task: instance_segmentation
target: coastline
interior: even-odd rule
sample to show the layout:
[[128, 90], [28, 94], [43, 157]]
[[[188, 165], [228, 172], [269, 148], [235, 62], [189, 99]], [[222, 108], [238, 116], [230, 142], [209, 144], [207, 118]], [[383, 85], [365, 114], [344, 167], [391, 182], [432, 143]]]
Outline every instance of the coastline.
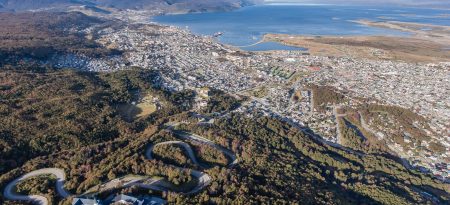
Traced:
[[450, 45], [450, 26], [437, 25], [433, 24], [414, 23], [410, 22], [392, 21], [374, 21], [363, 19], [352, 21], [352, 22], [367, 26], [374, 27], [383, 28], [401, 31], [411, 33], [414, 37], [419, 38], [428, 38], [439, 43], [444, 43]]
[[[392, 21], [388, 18], [381, 21], [354, 18], [357, 20], [344, 20], [353, 24], [365, 27], [386, 29], [406, 34], [404, 35], [398, 35], [386, 33], [376, 33], [372, 34], [358, 33], [350, 33], [350, 35], [335, 33], [337, 34], [314, 36], [314, 35], [292, 34], [296, 32], [286, 32], [270, 31], [260, 36], [258, 41], [247, 45], [235, 45], [220, 41], [220, 43], [236, 49], [254, 52], [267, 52], [281, 50], [292, 50], [304, 48], [310, 51], [310, 55], [365, 58], [376, 60], [396, 60], [410, 62], [433, 62], [450, 61], [450, 27], [428, 24], [412, 23], [396, 21]], [[171, 25], [157, 19], [158, 16], [171, 15], [182, 15], [188, 13], [204, 13], [202, 12], [181, 12], [170, 12], [150, 17], [150, 20], [161, 25]], [[272, 48], [266, 44], [274, 43]], [[254, 49], [245, 49], [251, 47], [258, 47]], [[258, 50], [260, 46], [264, 49]]]
[[[450, 178], [442, 177], [441, 173], [448, 172], [447, 167], [438, 169], [438, 165], [444, 162], [448, 164], [448, 146], [443, 148], [447, 150], [441, 151], [430, 146], [430, 151], [422, 149], [423, 146], [416, 150], [416, 146], [406, 143], [394, 144], [397, 133], [404, 133], [420, 129], [426, 132], [426, 136], [416, 135], [416, 131], [409, 139], [437, 143], [443, 142], [445, 146], [449, 145], [446, 135], [434, 134], [435, 125], [446, 125], [446, 120], [438, 121], [448, 115], [447, 109], [439, 104], [446, 101], [445, 98], [449, 81], [444, 77], [448, 76], [445, 70], [449, 64], [442, 64], [442, 68], [435, 68], [439, 65], [394, 62], [398, 60], [414, 62], [436, 62], [447, 58], [446, 56], [439, 58], [434, 55], [439, 52], [440, 44], [426, 39], [392, 37], [386, 36], [342, 36], [337, 35], [309, 36], [273, 34], [261, 35], [260, 41], [249, 46], [273, 42], [286, 45], [289, 43], [298, 45], [303, 44], [315, 49], [309, 49], [305, 54], [314, 54], [310, 56], [303, 56], [299, 53], [282, 50], [252, 51], [244, 50], [241, 54], [239, 47], [232, 46], [221, 42], [217, 38], [195, 34], [188, 28], [184, 29], [162, 23], [152, 23], [150, 17], [141, 14], [135, 18], [131, 15], [120, 14], [125, 16], [127, 21], [135, 19], [143, 21], [133, 22], [119, 26], [111, 24], [100, 29], [87, 30], [91, 37], [97, 41], [101, 47], [116, 49], [123, 52], [116, 62], [110, 55], [101, 59], [93, 57], [86, 60], [90, 62], [95, 62], [95, 66], [103, 66], [109, 69], [139, 70], [135, 73], [119, 73], [117, 77], [102, 81], [100, 85], [87, 83], [86, 88], [97, 87], [113, 88], [110, 95], [114, 97], [114, 92], [124, 90], [131, 95], [135, 95], [136, 89], [152, 93], [152, 103], [160, 104], [158, 97], [165, 106], [171, 108], [173, 102], [161, 96], [154, 90], [147, 90], [152, 85], [158, 88], [167, 88], [168, 92], [174, 92], [186, 90], [192, 90], [197, 93], [198, 98], [194, 99], [195, 103], [211, 102], [216, 99], [216, 94], [204, 88], [211, 88], [223, 90], [225, 94], [219, 93], [220, 97], [228, 95], [237, 99], [239, 104], [237, 108], [228, 109], [219, 113], [211, 113], [212, 118], [225, 119], [224, 123], [242, 121], [245, 126], [255, 130], [274, 129], [272, 124], [276, 123], [276, 128], [282, 127], [281, 131], [268, 132], [273, 133], [273, 137], [258, 133], [242, 133], [245, 135], [264, 136], [264, 138], [255, 138], [248, 142], [240, 144], [245, 148], [249, 144], [253, 146], [253, 142], [258, 142], [266, 143], [268, 137], [278, 144], [277, 136], [283, 137], [285, 133], [289, 136], [298, 131], [302, 136], [293, 135], [293, 140], [280, 140], [288, 142], [277, 147], [290, 147], [292, 141], [302, 152], [300, 158], [296, 155], [292, 155], [291, 159], [300, 166], [306, 163], [312, 163], [320, 168], [323, 164], [322, 156], [328, 156], [331, 152], [343, 157], [330, 162], [325, 168], [331, 170], [345, 170], [353, 172], [341, 174], [347, 176], [359, 174], [359, 170], [375, 170], [373, 175], [362, 176], [368, 179], [378, 179], [378, 171], [387, 174], [380, 177], [390, 177], [400, 185], [406, 187], [409, 193], [413, 193], [418, 196], [425, 194], [429, 197], [434, 197], [438, 203], [440, 199], [448, 201], [448, 183]], [[151, 175], [152, 171], [135, 170], [134, 164], [142, 164], [148, 167], [144, 162], [145, 157], [150, 160], [152, 147], [163, 144], [180, 147], [185, 142], [173, 141], [175, 137], [180, 137], [181, 141], [191, 140], [175, 134], [170, 134], [170, 129], [161, 130], [162, 124], [141, 129], [126, 129], [125, 133], [138, 133], [142, 132], [142, 136], [137, 138], [133, 141], [119, 142], [117, 148], [112, 140], [113, 151], [107, 146], [100, 145], [99, 151], [94, 157], [110, 156], [122, 159], [130, 160], [130, 163], [122, 163], [123, 160], [115, 161], [110, 157], [103, 157], [108, 161], [99, 163], [97, 168], [95, 164], [93, 170], [101, 170], [103, 166], [112, 167], [118, 167], [117, 170], [126, 170], [118, 172], [112, 171], [92, 172], [93, 177], [101, 179], [93, 189], [83, 181], [79, 180], [77, 173], [83, 173], [87, 169], [83, 166], [72, 167], [75, 171], [68, 173], [74, 175], [67, 177], [72, 179], [73, 184], [68, 188], [78, 186], [77, 192], [93, 190], [102, 191], [97, 187], [110, 187], [109, 179], [120, 184], [124, 183], [147, 189], [153, 189], [166, 193], [166, 189], [158, 187], [160, 177], [150, 177], [147, 184], [122, 180], [129, 176], [124, 174], [140, 174]], [[200, 197], [209, 196], [215, 188], [216, 184], [221, 182], [222, 178], [214, 177], [215, 170], [221, 169], [221, 174], [225, 169], [215, 166], [212, 171], [200, 172], [195, 170], [202, 167], [201, 163], [195, 163], [196, 159], [191, 149], [186, 147], [180, 151], [171, 153], [184, 153], [194, 164], [183, 166], [190, 169], [193, 183], [197, 182], [197, 186], [188, 190], [193, 184], [189, 182], [190, 186], [178, 185], [175, 190], [184, 190], [189, 194], [204, 190], [208, 195], [197, 195]], [[242, 135], [233, 128], [208, 125], [214, 124], [214, 119], [210, 120], [208, 114], [203, 114], [198, 111], [203, 105], [196, 109], [189, 109], [189, 113], [184, 112], [174, 115], [170, 115], [161, 120], [171, 122], [175, 119], [181, 118], [188, 122], [197, 123], [187, 127], [193, 132], [211, 134], [222, 133], [222, 132]], [[18, 165], [28, 169], [38, 166], [54, 167], [50, 164], [58, 164], [66, 167], [68, 157], [66, 155], [74, 156], [75, 161], [69, 164], [82, 164], [92, 158], [83, 158], [85, 150], [82, 146], [80, 149], [69, 150], [65, 155], [45, 158], [38, 157], [36, 164], [34, 159], [27, 159], [26, 164]], [[226, 147], [234, 151], [242, 163], [234, 168], [241, 169], [246, 169], [255, 165], [253, 158], [249, 160], [247, 158], [252, 156], [239, 149], [240, 145], [226, 137], [217, 139]], [[369, 191], [374, 188], [381, 190], [387, 190], [388, 195], [391, 187], [370, 183], [365, 183], [365, 180], [355, 182], [356, 176], [349, 180], [342, 180], [341, 186], [354, 187], [351, 194], [358, 193], [361, 184], [368, 187]], [[366, 146], [371, 149], [360, 148], [348, 142], [353, 138], [341, 134], [348, 129], [360, 133], [356, 134], [364, 140], [356, 143], [362, 146]], [[177, 168], [177, 164], [171, 165], [170, 161], [158, 160], [147, 163], [157, 169], [161, 166], [171, 166], [169, 170], [162, 169], [154, 172], [168, 172]], [[130, 78], [132, 84], [139, 87], [128, 90], [128, 88], [116, 89], [111, 82], [118, 82], [128, 87]], [[397, 121], [403, 121], [402, 115], [398, 116], [398, 112], [405, 113], [405, 117], [410, 117], [417, 121], [402, 122], [396, 127]], [[354, 159], [360, 160], [348, 169], [340, 165], [345, 162], [352, 163]], [[13, 76], [19, 79], [23, 77], [41, 79], [27, 74], [23, 75], [19, 73]], [[298, 163], [298, 159], [304, 159], [303, 154], [306, 158], [310, 156], [315, 157], [312, 161]], [[225, 177], [235, 177], [239, 179], [239, 172], [230, 171]], [[80, 65], [81, 59], [75, 58], [66, 65]], [[249, 178], [249, 183], [242, 186], [252, 187], [252, 182], [266, 178]], [[136, 154], [142, 154], [142, 152], [132, 152], [139, 149], [147, 147], [145, 154], [140, 157], [136, 158]], [[248, 169], [257, 171], [255, 176], [259, 176], [259, 170], [266, 170], [261, 163], [255, 163], [261, 166], [256, 169]], [[304, 148], [305, 143], [311, 145], [310, 149], [322, 151], [313, 153]], [[13, 180], [13, 176], [19, 173], [13, 173], [2, 180], [4, 185], [7, 180]], [[50, 75], [45, 73], [41, 76], [57, 76], [48, 79], [56, 79], [61, 78], [60, 73]], [[388, 119], [376, 117], [377, 113], [388, 113]], [[214, 130], [196, 130], [197, 125], [206, 125], [206, 128]], [[274, 178], [278, 181], [288, 178], [297, 179], [298, 174], [291, 177]], [[72, 92], [78, 91], [79, 84], [73, 84], [76, 86], [70, 86]], [[364, 108], [369, 102], [381, 107]], [[136, 123], [125, 120], [119, 126], [128, 124], [132, 125]], [[307, 139], [307, 142], [296, 143], [296, 138]], [[237, 162], [235, 156], [228, 157], [222, 153], [230, 161]], [[238, 112], [246, 118], [236, 118], [234, 112]], [[65, 103], [60, 103], [50, 102], [42, 107]], [[376, 119], [390, 123], [378, 125]], [[126, 103], [131, 105], [136, 104], [133, 98]], [[177, 122], [163, 124], [165, 126], [175, 126]], [[100, 70], [94, 72], [114, 72], [114, 70]], [[254, 126], [246, 124], [252, 121], [258, 122]], [[159, 196], [159, 192], [149, 192], [143, 194], [155, 194]], [[271, 153], [262, 153], [266, 156], [276, 156]], [[96, 176], [105, 176], [107, 172], [108, 180]], [[166, 111], [161, 103], [161, 113]], [[324, 158], [326, 162], [334, 159], [332, 155], [330, 159]], [[293, 201], [292, 197], [288, 196], [286, 201]], [[32, 85], [23, 79], [21, 83]], [[321, 106], [325, 107], [323, 112], [318, 110]], [[289, 171], [285, 173], [297, 173], [297, 170]], [[281, 192], [272, 196], [284, 196]], [[267, 119], [275, 120], [269, 123], [265, 123]], [[202, 138], [193, 133], [191, 137]], [[421, 127], [430, 124], [433, 128]], [[414, 150], [414, 155], [408, 153], [409, 150]], [[381, 199], [376, 197], [381, 196], [377, 193], [373, 199]], [[133, 171], [126, 169], [133, 165]], [[9, 91], [10, 82], [5, 87]], [[57, 87], [57, 83], [47, 87]], [[83, 88], [90, 97], [89, 90]], [[16, 101], [14, 94], [10, 100]], [[120, 153], [113, 150], [126, 150]], [[377, 61], [368, 60], [364, 58], [372, 58]], [[399, 183], [406, 179], [405, 185]], [[279, 161], [287, 156], [282, 153], [282, 157]], [[418, 173], [423, 170], [427, 175]], [[47, 64], [56, 65], [56, 61]], [[372, 164], [371, 160], [380, 160]], [[279, 172], [269, 170], [271, 174]], [[68, 72], [67, 76], [76, 75]], [[177, 100], [173, 105], [180, 105]], [[264, 159], [276, 161], [269, 157]], [[214, 148], [211, 144], [205, 143], [210, 147]], [[274, 154], [280, 151], [276, 148]], [[317, 173], [314, 168], [311, 173]], [[210, 183], [211, 187], [204, 189]], [[371, 151], [372, 147], [378, 152]], [[306, 194], [299, 194], [300, 198]], [[24, 102], [30, 99], [25, 97]], [[203, 142], [208, 139], [199, 139]], [[119, 114], [116, 119], [121, 119]], [[170, 141], [160, 142], [165, 139]], [[89, 171], [86, 176], [91, 176]], [[407, 52], [411, 49], [415, 52]], [[6, 70], [6, 76], [10, 75]], [[60, 99], [56, 95], [54, 99]], [[265, 124], [270, 125], [266, 129]], [[447, 158], [439, 158], [443, 155]], [[285, 166], [273, 166], [276, 168]], [[342, 58], [328, 57], [337, 56]], [[166, 198], [165, 194], [160, 197]], [[63, 73], [62, 78], [67, 75]], [[268, 189], [264, 187], [263, 192]], [[267, 201], [265, 197], [262, 202]], [[264, 126], [259, 127], [258, 123]], [[166, 137], [168, 131], [170, 135]], [[208, 137], [218, 137], [214, 135]], [[254, 153], [259, 153], [257, 149]], [[29, 168], [29, 164], [34, 165]], [[438, 126], [437, 130], [442, 129]], [[377, 139], [382, 140], [378, 143]], [[104, 93], [108, 95], [109, 91]], [[255, 118], [260, 116], [264, 118]], [[415, 51], [417, 48], [420, 52]], [[218, 122], [220, 126], [222, 122]], [[0, 201], [4, 199], [0, 197]]]
[[285, 45], [307, 48], [311, 55], [362, 58], [376, 60], [394, 60], [417, 63], [421, 62], [426, 63], [450, 61], [450, 45], [450, 27], [427, 24], [423, 24], [392, 21], [377, 22], [365, 20], [357, 20], [353, 22], [368, 26], [399, 30], [411, 33], [411, 36], [406, 37], [382, 35], [375, 36], [365, 35], [346, 36], [340, 35], [319, 35], [321, 36], [307, 35], [273, 34], [265, 34], [263, 38], [266, 43], [271, 41], [281, 43]]

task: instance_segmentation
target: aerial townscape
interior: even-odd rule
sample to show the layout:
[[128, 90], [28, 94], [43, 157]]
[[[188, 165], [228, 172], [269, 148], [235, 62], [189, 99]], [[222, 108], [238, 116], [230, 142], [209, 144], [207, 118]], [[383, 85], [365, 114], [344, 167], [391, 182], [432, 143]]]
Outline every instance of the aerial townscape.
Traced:
[[[319, 1], [287, 1], [215, 0], [195, 1], [142, 0], [133, 2], [117, 0], [83, 1], [53, 0], [36, 2], [24, 0], [0, 0], [0, 204], [62, 204], [83, 205], [134, 204], [138, 205], [157, 204], [450, 204], [450, 16], [440, 3], [403, 0], [397, 5], [381, 7], [363, 0], [352, 2], [350, 6], [326, 4]], [[313, 22], [329, 29], [295, 32], [283, 27], [311, 23], [307, 20], [293, 23], [272, 22], [280, 13], [282, 21], [291, 21], [285, 15], [300, 15], [301, 11], [308, 11], [327, 18]], [[340, 8], [343, 12], [364, 10], [361, 17], [336, 16]], [[274, 16], [262, 24], [257, 17], [268, 12]], [[342, 28], [342, 35], [326, 22]], [[346, 34], [349, 29], [357, 29], [356, 33]], [[251, 14], [251, 20], [239, 19]]]

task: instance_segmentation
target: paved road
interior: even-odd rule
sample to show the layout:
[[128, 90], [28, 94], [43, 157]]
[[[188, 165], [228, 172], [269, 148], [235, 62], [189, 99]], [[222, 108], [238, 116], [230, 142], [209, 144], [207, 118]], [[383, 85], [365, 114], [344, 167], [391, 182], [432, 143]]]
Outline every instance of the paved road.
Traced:
[[[195, 155], [193, 150], [190, 145], [184, 142], [180, 141], [167, 141], [150, 146], [146, 151], [146, 155], [145, 153], [147, 159], [153, 159], [152, 154], [155, 147], [163, 145], [174, 144], [182, 146], [187, 152], [189, 157], [192, 161], [195, 164], [201, 167], [205, 167], [199, 163]], [[211, 183], [212, 179], [209, 175], [199, 171], [195, 170], [190, 170], [191, 174], [198, 179], [198, 183], [196, 187], [194, 187], [191, 191], [184, 193], [187, 194], [192, 194], [196, 193], [200, 191]], [[161, 188], [161, 184], [158, 184], [158, 181], [153, 182], [155, 183], [149, 184], [141, 184], [143, 188]], [[186, 170], [185, 168], [181, 168], [179, 169]]]
[[[128, 177], [125, 177], [112, 180], [100, 186], [104, 187], [103, 191], [113, 187], [120, 185], [125, 188], [135, 186], [140, 187], [145, 189], [149, 189], [159, 191], [171, 191], [170, 187], [171, 185], [164, 180], [160, 178], [151, 178], [144, 176], [132, 176]], [[182, 146], [187, 152], [189, 157], [193, 163], [201, 167], [203, 166], [198, 162], [193, 150], [190, 145], [184, 142], [180, 141], [167, 141], [152, 145], [147, 148], [145, 152], [145, 157], [150, 160], [154, 159], [152, 155], [155, 147], [164, 145], [173, 144]], [[191, 175], [198, 179], [197, 185], [189, 191], [181, 193], [188, 195], [197, 193], [202, 190], [209, 185], [212, 181], [211, 177], [207, 174], [200, 171], [177, 167], [180, 170], [186, 171], [190, 171]]]
[[[378, 138], [378, 140], [383, 140], [384, 137], [379, 134], [368, 125], [365, 120], [364, 117], [361, 112], [358, 112], [358, 113], [360, 116], [360, 123], [363, 129], [364, 129], [370, 133]], [[414, 168], [410, 165], [409, 161], [404, 158], [400, 156], [398, 156], [400, 159], [402, 164], [408, 169], [412, 169]], [[395, 151], [395, 149], [391, 149], [394, 151]]]
[[341, 117], [345, 117], [347, 115], [345, 114], [338, 114], [338, 109], [340, 109], [340, 106], [333, 106], [333, 113], [335, 117], [336, 125], [337, 142], [338, 144], [342, 144], [342, 133], [339, 123], [339, 121]]
[[[37, 195], [22, 195], [15, 193], [15, 187], [19, 182], [35, 176], [50, 174], [55, 175], [57, 179], [55, 186], [58, 194], [63, 198], [68, 198], [71, 194], [64, 189], [64, 184], [66, 176], [64, 170], [56, 168], [46, 168], [33, 171], [18, 178], [9, 183], [5, 188], [3, 194], [5, 198], [9, 200], [26, 201], [42, 205], [48, 205], [48, 201], [46, 197]], [[106, 183], [104, 186], [106, 186], [110, 183], [120, 184], [124, 187], [138, 186], [142, 188], [160, 191], [170, 191], [165, 181], [161, 179], [154, 179], [143, 176], [137, 176], [133, 178], [119, 178]], [[177, 132], [176, 135], [183, 139], [190, 140], [201, 144], [205, 144], [213, 147], [219, 150], [232, 159], [232, 161], [229, 166], [232, 166], [238, 163], [237, 157], [229, 150], [224, 148], [205, 138], [194, 134], [182, 132]], [[198, 161], [190, 145], [181, 141], [168, 141], [166, 142], [158, 143], [147, 148], [145, 152], [146, 159], [153, 159], [152, 154], [154, 147], [169, 144], [174, 144], [182, 146], [187, 152], [189, 157], [193, 163], [201, 167], [203, 167]], [[208, 174], [195, 170], [190, 170], [191, 175], [199, 180], [197, 184], [192, 190], [182, 193], [185, 194], [195, 194], [202, 190], [212, 182], [211, 178]], [[181, 170], [188, 170], [187, 168], [177, 167]], [[172, 131], [174, 130], [170, 129], [168, 130]]]
[[56, 185], [56, 191], [62, 198], [66, 198], [71, 195], [64, 188], [65, 177], [65, 173], [62, 169], [54, 168], [47, 168], [45, 169], [41, 169], [31, 172], [20, 177], [9, 183], [5, 188], [3, 194], [5, 198], [10, 200], [27, 201], [36, 203], [42, 205], [47, 205], [48, 201], [46, 197], [41, 196], [37, 195], [22, 195], [15, 193], [14, 189], [17, 184], [18, 183], [29, 178], [41, 175], [50, 174], [55, 175], [57, 179]]
[[[159, 191], [171, 191], [167, 187], [171, 185], [167, 183], [167, 182], [161, 179], [150, 179], [146, 180], [142, 180], [128, 183], [127, 184], [123, 186], [126, 187], [137, 186], [145, 189], [149, 189]], [[197, 178], [198, 182], [196, 186], [192, 189], [190, 191], [184, 192], [181, 194], [189, 195], [194, 194], [199, 192], [209, 185], [212, 181], [211, 177], [209, 175], [199, 171], [195, 170], [190, 170], [192, 175]], [[183, 170], [185, 169], [183, 168], [179, 168]]]
[[380, 140], [384, 139], [382, 138], [384, 137], [380, 135], [375, 131], [371, 128], [370, 127], [366, 122], [364, 118], [364, 117], [361, 112], [358, 112], [360, 116], [360, 123], [363, 129], [364, 129], [370, 133], [375, 136]]
[[147, 159], [153, 159], [152, 155], [153, 151], [154, 148], [158, 146], [173, 144], [174, 145], [178, 145], [184, 148], [187, 152], [189, 156], [193, 163], [199, 166], [204, 167], [198, 161], [195, 155], [193, 150], [190, 145], [184, 142], [180, 141], [168, 141], [160, 143], [151, 146], [146, 150], [146, 154]]
[[[205, 167], [199, 163], [195, 155], [193, 150], [190, 145], [184, 142], [180, 141], [167, 141], [150, 146], [146, 151], [146, 155], [145, 153], [147, 159], [153, 159], [152, 154], [153, 150], [155, 147], [163, 145], [174, 144], [182, 146], [187, 152], [189, 157], [192, 161], [195, 164], [201, 167]], [[198, 183], [196, 187], [194, 187], [191, 191], [184, 193], [187, 194], [192, 194], [196, 193], [200, 191], [210, 184], [212, 181], [211, 177], [209, 175], [199, 171], [195, 170], [190, 170], [191, 174], [198, 179]], [[142, 184], [142, 187], [155, 188], [161, 188], [160, 184], [156, 181], [154, 183], [150, 184]], [[181, 168], [179, 169], [186, 170], [185, 168]]]
[[174, 134], [182, 139], [192, 141], [201, 144], [207, 145], [213, 147], [226, 155], [230, 158], [232, 162], [227, 166], [231, 166], [230, 167], [235, 165], [239, 162], [235, 154], [231, 151], [219, 145], [208, 139], [198, 135], [191, 133], [184, 132], [180, 131], [176, 131], [175, 132], [174, 127], [180, 123], [173, 123], [168, 125], [167, 130], [168, 130], [174, 133]]

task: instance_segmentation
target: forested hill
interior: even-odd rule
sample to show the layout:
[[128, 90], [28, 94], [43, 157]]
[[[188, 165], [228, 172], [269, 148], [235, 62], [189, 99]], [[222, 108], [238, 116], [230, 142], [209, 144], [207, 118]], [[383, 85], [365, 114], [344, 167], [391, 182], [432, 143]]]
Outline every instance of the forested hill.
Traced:
[[44, 9], [46, 10], [50, 9], [63, 10], [69, 6], [94, 6], [115, 8], [122, 9], [158, 9], [176, 11], [176, 10], [197, 12], [195, 11], [225, 11], [253, 4], [254, 0], [131, 0], [133, 1], [127, 0], [0, 0], [0, 11], [18, 11]]
[[[60, 168], [66, 175], [64, 189], [77, 196], [94, 191], [99, 198], [106, 199], [110, 194], [149, 195], [161, 197], [170, 204], [402, 204], [449, 204], [449, 185], [418, 171], [407, 169], [398, 158], [382, 151], [360, 149], [363, 141], [348, 141], [349, 149], [328, 145], [307, 130], [299, 129], [276, 118], [244, 114], [236, 111], [246, 101], [245, 96], [240, 99], [213, 88], [208, 93], [207, 106], [201, 109], [193, 109], [197, 93], [191, 89], [178, 92], [162, 89], [164, 69], [139, 68], [123, 65], [123, 70], [115, 72], [90, 72], [68, 68], [58, 68], [53, 64], [38, 63], [55, 55], [80, 54], [95, 58], [124, 55], [96, 42], [94, 35], [90, 41], [78, 30], [85, 30], [91, 25], [113, 29], [121, 25], [117, 22], [107, 22], [77, 13], [35, 13], [0, 14], [0, 122], [0, 205], [17, 205], [21, 202], [9, 200], [3, 194], [8, 184], [24, 174], [45, 168]], [[60, 198], [55, 189], [55, 178], [43, 175], [38, 178], [30, 178], [17, 186], [18, 193], [44, 195], [53, 204], [70, 204], [71, 198]], [[170, 191], [158, 191], [137, 187], [125, 187], [114, 189], [99, 189], [106, 183], [126, 176], [138, 176], [156, 178], [166, 184]], [[203, 166], [193, 162], [179, 146], [162, 147], [154, 150], [155, 158], [145, 158], [147, 149], [159, 143], [181, 141], [190, 144], [195, 155]], [[235, 166], [226, 166], [232, 159], [209, 144], [197, 143], [182, 138], [179, 133], [192, 133], [233, 153], [239, 161]], [[201, 183], [191, 174], [191, 170], [199, 170], [211, 177], [211, 183], [193, 195], [179, 194], [190, 190]], [[322, 104], [326, 100], [341, 100], [339, 95], [317, 89], [331, 98], [315, 97], [315, 102]], [[355, 140], [356, 132], [354, 128], [342, 130]], [[200, 118], [216, 118], [206, 123]], [[364, 112], [369, 113], [374, 107], [367, 107]]]
[[[252, 118], [233, 112], [229, 117], [217, 119], [213, 124], [197, 124], [194, 116], [178, 105], [192, 105], [192, 91], [170, 93], [162, 91], [151, 83], [158, 78], [158, 73], [150, 70], [133, 70], [110, 73], [94, 73], [77, 71], [70, 69], [55, 69], [21, 65], [17, 66], [5, 66], [0, 69], [0, 81], [5, 82], [0, 88], [0, 96], [4, 99], [0, 103], [1, 122], [0, 133], [0, 190], [4, 190], [7, 183], [23, 174], [42, 168], [53, 167], [62, 168], [67, 174], [66, 189], [78, 195], [118, 177], [131, 175], [148, 176], [159, 176], [171, 183], [185, 187], [196, 182], [184, 172], [177, 173], [173, 165], [196, 169], [195, 165], [190, 165], [182, 151], [159, 150], [157, 159], [148, 160], [142, 158], [145, 148], [160, 142], [179, 140], [174, 134], [164, 129], [164, 122], [188, 122], [174, 129], [197, 134], [215, 142], [235, 153], [239, 158], [239, 164], [231, 168], [214, 165], [227, 163], [225, 158], [204, 147], [196, 147], [196, 153], [203, 162], [212, 166], [202, 170], [213, 178], [213, 182], [198, 194], [187, 196], [170, 192], [154, 192], [143, 189], [120, 189], [119, 193], [159, 195], [172, 204], [414, 204], [448, 204], [448, 186], [420, 172], [406, 169], [395, 157], [381, 154], [365, 154], [347, 151], [324, 144], [282, 121], [267, 117]], [[156, 96], [164, 103], [162, 109], [142, 118], [127, 123], [120, 115], [120, 105], [132, 101], [132, 95], [136, 90]], [[236, 100], [220, 91], [212, 92], [208, 108], [202, 112], [207, 115], [234, 107]], [[68, 204], [71, 200], [58, 198], [50, 182], [37, 186], [31, 181], [20, 188], [26, 193], [47, 194], [54, 204]], [[0, 204], [18, 204], [0, 195]], [[425, 196], [424, 191], [433, 195]], [[101, 196], [110, 194], [106, 191]]]

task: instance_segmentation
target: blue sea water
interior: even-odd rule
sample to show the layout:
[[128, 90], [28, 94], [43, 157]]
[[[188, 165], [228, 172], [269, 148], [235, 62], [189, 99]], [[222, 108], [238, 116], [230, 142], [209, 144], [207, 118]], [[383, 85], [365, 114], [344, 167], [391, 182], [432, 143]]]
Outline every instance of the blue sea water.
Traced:
[[[353, 20], [365, 19], [377, 21], [397, 21], [423, 23], [450, 26], [450, 11], [446, 10], [416, 8], [394, 7], [376, 7], [354, 6], [330, 5], [262, 5], [258, 6], [245, 7], [231, 12], [203, 13], [155, 16], [152, 20], [159, 23], [178, 26], [182, 28], [187, 28], [196, 34], [211, 35], [217, 32], [224, 32], [218, 39], [223, 43], [238, 46], [250, 45], [259, 41], [264, 34], [269, 33], [310, 35], [408, 35], [408, 33], [392, 30], [365, 26], [357, 23], [351, 22]], [[283, 49], [281, 45], [271, 44], [274, 46], [262, 46], [260, 50]], [[258, 50], [251, 46], [248, 50]]]

